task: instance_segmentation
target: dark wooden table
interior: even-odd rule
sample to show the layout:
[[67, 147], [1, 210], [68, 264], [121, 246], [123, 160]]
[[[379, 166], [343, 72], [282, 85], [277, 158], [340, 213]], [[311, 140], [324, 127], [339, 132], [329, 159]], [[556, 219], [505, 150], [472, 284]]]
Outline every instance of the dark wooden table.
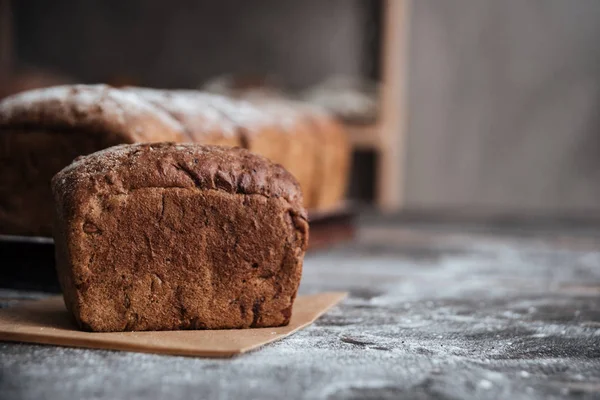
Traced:
[[[564, 226], [508, 227], [400, 224], [364, 221], [356, 242], [307, 256], [301, 291], [305, 294], [328, 290], [349, 290], [352, 296], [313, 325], [287, 339], [231, 360], [201, 359], [8, 343], [0, 343], [0, 399], [122, 398], [137, 399], [160, 398], [179, 399], [202, 398], [300, 398], [311, 399], [364, 398], [471, 399], [500, 398], [600, 398], [600, 228]], [[4, 306], [9, 304], [8, 298], [37, 296], [27, 292], [3, 290]]]

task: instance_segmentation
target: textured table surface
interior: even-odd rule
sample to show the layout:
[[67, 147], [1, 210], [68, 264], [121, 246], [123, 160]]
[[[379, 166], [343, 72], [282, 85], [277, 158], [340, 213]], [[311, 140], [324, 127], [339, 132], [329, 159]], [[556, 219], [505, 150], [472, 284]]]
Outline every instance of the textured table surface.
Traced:
[[[352, 295], [309, 328], [262, 349], [230, 360], [188, 358], [7, 343], [0, 343], [0, 398], [34, 399], [91, 398], [111, 399], [274, 398], [336, 399], [341, 398], [464, 398], [600, 398], [600, 229], [513, 229], [498, 231], [477, 227], [377, 225], [361, 227], [357, 242], [307, 256], [301, 292], [312, 293], [327, 290], [349, 290]], [[4, 307], [12, 303], [8, 298], [32, 296], [36, 294], [3, 290]]]

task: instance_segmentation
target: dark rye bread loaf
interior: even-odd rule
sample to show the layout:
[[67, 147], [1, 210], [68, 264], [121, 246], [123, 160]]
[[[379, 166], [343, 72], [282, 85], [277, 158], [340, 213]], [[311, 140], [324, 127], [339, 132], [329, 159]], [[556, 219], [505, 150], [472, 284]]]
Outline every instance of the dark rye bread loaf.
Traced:
[[243, 149], [191, 144], [167, 144], [142, 144], [117, 146], [80, 158], [57, 174], [52, 181], [56, 212], [55, 236], [58, 273], [67, 306], [83, 329], [101, 331], [243, 328], [277, 326], [288, 324], [301, 275], [303, 257], [308, 238], [308, 224], [299, 187], [293, 176], [280, 166]]
[[50, 183], [51, 177], [71, 162], [75, 157], [122, 143], [174, 141], [184, 141], [184, 131], [181, 125], [166, 112], [141, 99], [135, 94], [122, 91], [103, 85], [73, 85], [28, 91], [5, 99], [0, 104], [0, 234], [52, 236], [52, 213]]

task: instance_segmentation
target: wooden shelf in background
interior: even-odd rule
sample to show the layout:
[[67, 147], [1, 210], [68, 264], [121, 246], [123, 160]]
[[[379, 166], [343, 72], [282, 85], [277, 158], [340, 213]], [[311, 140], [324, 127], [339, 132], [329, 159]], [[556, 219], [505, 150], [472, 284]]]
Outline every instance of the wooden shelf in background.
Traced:
[[354, 149], [363, 150], [379, 150], [380, 146], [380, 124], [366, 125], [356, 125], [346, 124], [345, 127], [349, 135], [351, 143]]
[[380, 113], [378, 121], [372, 125], [359, 125], [345, 124], [354, 150], [365, 150], [374, 151], [376, 155], [375, 186], [375, 201], [381, 211], [396, 212], [404, 207], [405, 193], [405, 158], [407, 134], [407, 84], [406, 80], [409, 39], [409, 25], [411, 0], [383, 0], [383, 18], [381, 74], [382, 84]]

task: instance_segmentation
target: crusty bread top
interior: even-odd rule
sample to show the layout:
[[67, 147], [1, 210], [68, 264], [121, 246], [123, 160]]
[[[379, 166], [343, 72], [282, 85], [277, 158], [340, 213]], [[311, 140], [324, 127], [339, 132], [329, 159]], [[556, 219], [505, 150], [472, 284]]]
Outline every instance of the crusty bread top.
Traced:
[[[257, 134], [262, 132], [266, 128], [272, 128], [277, 125], [277, 121], [264, 110], [246, 101], [237, 99], [230, 98], [218, 95], [206, 94], [207, 96], [211, 96], [211, 106], [239, 127], [246, 133], [251, 134]], [[189, 92], [187, 91], [176, 91], [179, 92]]]
[[77, 197], [83, 194], [127, 193], [133, 190], [144, 188], [198, 188], [204, 190], [216, 190], [240, 194], [254, 194], [285, 199], [298, 214], [306, 219], [306, 212], [302, 205], [302, 194], [296, 179], [281, 166], [244, 149], [195, 144], [158, 143], [148, 144], [118, 145], [86, 156], [78, 157], [74, 162], [55, 175], [52, 181], [52, 189], [59, 204], [65, 205], [64, 196]]
[[33, 90], [10, 96], [0, 102], [0, 128], [26, 128], [71, 129], [101, 132], [121, 137], [121, 141], [126, 143], [141, 142], [180, 141], [184, 140], [184, 130], [181, 124], [166, 112], [141, 98], [136, 93], [120, 90], [104, 85], [69, 85]]

